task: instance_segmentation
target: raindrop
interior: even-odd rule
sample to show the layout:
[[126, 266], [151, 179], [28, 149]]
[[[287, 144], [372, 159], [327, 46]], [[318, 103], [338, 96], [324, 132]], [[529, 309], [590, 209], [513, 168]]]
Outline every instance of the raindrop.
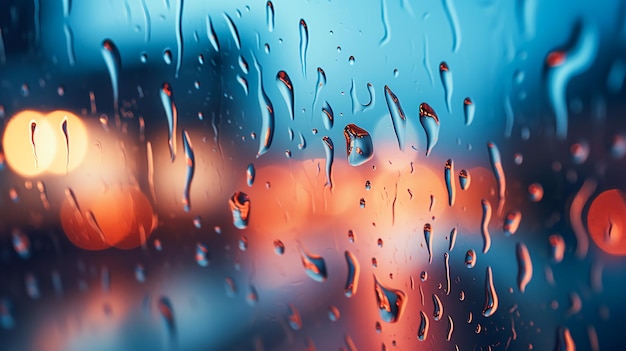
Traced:
[[195, 156], [193, 148], [188, 134], [186, 130], [183, 130], [183, 144], [185, 155], [185, 161], [187, 168], [187, 173], [185, 179], [185, 184], [183, 194], [183, 199], [184, 211], [189, 212], [191, 208], [190, 196], [191, 186], [193, 179], [195, 171]]
[[404, 149], [406, 130], [406, 117], [402, 108], [399, 100], [396, 96], [387, 85], [384, 87], [385, 91], [385, 96], [388, 108], [391, 118], [399, 148], [402, 150]]
[[611, 147], [611, 156], [615, 159], [619, 159], [623, 158], [626, 153], [626, 136], [621, 134], [620, 134], [613, 136]]
[[138, 282], [141, 283], [145, 282], [146, 277], [145, 274], [145, 269], [143, 265], [139, 264], [138, 263], [135, 267], [135, 277]]
[[365, 208], [366, 202], [364, 198], [361, 198], [359, 202], [359, 204], [361, 208]]
[[237, 287], [232, 277], [226, 277], [224, 287], [225, 287], [226, 295], [231, 298], [235, 297], [235, 296], [237, 292]]
[[427, 315], [422, 311], [420, 311], [420, 323], [417, 336], [419, 341], [424, 341], [427, 339], [429, 327], [429, 321]]
[[201, 229], [202, 225], [202, 218], [200, 216], [196, 216], [193, 220], [193, 222], [194, 226], [198, 229]]
[[376, 277], [374, 275], [374, 286], [378, 309], [382, 320], [388, 323], [395, 323], [400, 319], [407, 301], [407, 297], [405, 293], [399, 290], [386, 287], [379, 283]]
[[330, 306], [328, 312], [328, 316], [330, 320], [334, 322], [338, 320], [340, 317], [340, 312], [338, 308], [334, 306]]
[[255, 173], [255, 168], [253, 164], [249, 164], [247, 167], [246, 172], [246, 181], [248, 186], [250, 187], [254, 184], [256, 172]]
[[520, 292], [524, 292], [527, 285], [532, 278], [533, 270], [532, 263], [528, 249], [524, 243], [517, 243], [516, 248], [516, 254], [518, 266], [518, 270], [517, 281]]
[[163, 52], [163, 59], [166, 64], [169, 65], [172, 63], [172, 54], [170, 49], [165, 49]]
[[366, 180], [365, 187], [365, 189], [369, 191], [370, 189], [371, 191], [371, 184], [370, 180]]
[[542, 199], [544, 195], [544, 191], [542, 185], [538, 183], [533, 183], [528, 187], [529, 197], [530, 195], [530, 200], [534, 202], [540, 202]]
[[504, 234], [508, 236], [510, 235], [514, 235], [518, 229], [520, 224], [522, 215], [520, 211], [514, 210], [515, 211], [510, 211], [505, 217], [503, 228], [504, 232]]
[[427, 223], [424, 226], [424, 235], [427, 248], [428, 252], [428, 259], [429, 265], [432, 261], [432, 231], [431, 224]]
[[461, 32], [459, 23], [454, 4], [453, 4], [452, 0], [443, 0], [443, 4], [445, 13], [452, 31], [452, 49], [454, 53], [458, 52], [461, 41]]
[[301, 262], [308, 276], [312, 279], [318, 282], [324, 282], [327, 278], [327, 273], [326, 264], [324, 258], [318, 255], [307, 253], [303, 248], [299, 246], [299, 249], [301, 258]]
[[308, 31], [308, 27], [304, 19], [300, 19], [299, 24], [299, 29], [300, 41], [299, 45], [300, 51], [300, 61], [303, 75], [306, 79], [306, 67], [307, 55], [309, 36]]
[[205, 21], [206, 25], [206, 30], [207, 36], [211, 44], [211, 45], [216, 52], [220, 52], [220, 47], [219, 42], [217, 38], [217, 36], [213, 26], [211, 17], [208, 14]]
[[172, 86], [168, 83], [163, 83], [162, 88], [160, 94], [162, 104], [167, 118], [168, 124], [168, 141], [171, 159], [172, 163], [175, 160], [177, 147], [177, 132], [178, 118], [176, 105], [174, 101]]
[[471, 182], [471, 178], [470, 174], [467, 170], [463, 169], [459, 171], [459, 182], [462, 190], [467, 190], [469, 187]]
[[428, 275], [427, 271], [422, 271], [420, 274], [420, 278], [422, 282], [423, 282], [427, 281], [428, 277]]
[[443, 305], [440, 299], [437, 294], [433, 294], [432, 297], [434, 306], [433, 317], [435, 321], [439, 321], [443, 315], [444, 311], [443, 310]]
[[487, 146], [491, 167], [498, 186], [498, 214], [501, 214], [504, 207], [505, 202], [506, 186], [506, 178], [502, 166], [501, 158], [499, 150], [497, 146], [492, 142], [488, 142]]
[[457, 234], [457, 229], [456, 227], [452, 229], [449, 236], [449, 247], [448, 251], [452, 251], [455, 245]]
[[383, 246], [383, 241], [380, 237], [377, 241], [377, 244], [379, 248], [382, 248]]
[[287, 106], [289, 113], [289, 115], [292, 121], [294, 120], [294, 88], [292, 82], [290, 78], [286, 72], [281, 70], [277, 74], [276, 79], [276, 83], [279, 90]]
[[476, 253], [473, 249], [469, 249], [466, 253], [465, 258], [465, 264], [467, 268], [472, 268], [475, 266], [476, 262]]
[[240, 38], [237, 27], [235, 25], [232, 19], [228, 14], [224, 13], [223, 12], [223, 16], [226, 21], [227, 24], [232, 37], [237, 48], [239, 50], [241, 49], [241, 45]]
[[13, 247], [16, 252], [21, 258], [26, 259], [30, 257], [31, 251], [31, 244], [29, 238], [20, 230], [15, 227], [12, 231], [12, 239]]
[[290, 304], [288, 307], [289, 314], [288, 319], [288, 323], [290, 327], [294, 330], [300, 330], [302, 327], [302, 321], [298, 310], [296, 309], [294, 305]]
[[314, 96], [311, 108], [311, 111], [315, 111], [315, 106], [319, 98], [321, 92], [327, 82], [327, 78], [326, 77], [325, 72], [321, 67], [317, 67], [317, 79], [315, 89]]
[[361, 128], [354, 124], [348, 124], [344, 129], [344, 135], [346, 142], [347, 158], [350, 165], [355, 166], [361, 165], [372, 159], [374, 151], [371, 136], [366, 130]]
[[330, 105], [326, 100], [322, 109], [322, 118], [324, 125], [327, 130], [329, 130], [333, 127], [334, 119], [334, 113], [331, 106]]
[[[206, 244], [201, 243], [197, 243], [196, 246], [196, 250], [195, 259], [199, 266], [204, 267], [208, 266], [209, 263], [208, 258], [208, 248]], [[156, 240], [155, 243], [156, 245]]]
[[258, 293], [256, 289], [253, 285], [250, 285], [249, 291], [247, 295], [246, 296], [246, 300], [249, 305], [252, 306], [256, 305], [258, 303], [259, 299]]
[[32, 299], [37, 299], [41, 296], [38, 283], [35, 277], [32, 273], [28, 273], [25, 277], [25, 284], [27, 295]]
[[285, 251], [285, 247], [284, 243], [280, 240], [276, 239], [278, 240], [274, 240], [273, 244], [275, 253], [278, 255], [283, 255]]
[[570, 148], [570, 152], [572, 156], [572, 160], [574, 163], [579, 165], [584, 163], [588, 158], [590, 152], [588, 143], [584, 141], [578, 143], [572, 144]]
[[360, 266], [358, 261], [356, 257], [349, 251], [345, 251], [345, 256], [348, 268], [348, 272], [347, 279], [344, 289], [344, 293], [346, 297], [351, 297], [356, 294], [359, 276], [360, 270]]
[[176, 348], [173, 346], [176, 341], [176, 327], [173, 308], [170, 300], [166, 297], [161, 297], [158, 301], [158, 309], [165, 323], [166, 328], [169, 336], [170, 342], [171, 343], [170, 348]]
[[488, 227], [489, 227], [489, 223], [491, 219], [492, 211], [491, 205], [488, 200], [482, 198], [481, 202], [482, 208], [481, 231], [482, 236], [483, 240], [483, 253], [487, 253], [489, 251], [491, 244], [491, 239]]
[[111, 40], [107, 39], [102, 42], [102, 48], [101, 53], [105, 62], [109, 75], [111, 83], [113, 95], [113, 105], [116, 112], [117, 112], [119, 95], [119, 90], [118, 86], [119, 82], [119, 77], [121, 64], [121, 60], [119, 51], [115, 44]]
[[273, 32], [274, 26], [274, 14], [275, 16], [273, 3], [271, 1], [267, 1], [266, 6], [266, 20], [269, 32]]
[[557, 330], [556, 351], [576, 351], [576, 346], [570, 332], [568, 328], [564, 327], [558, 327]]
[[265, 92], [263, 85], [262, 74], [262, 68], [253, 54], [253, 61], [255, 68], [257, 71], [257, 95], [259, 106], [261, 110], [261, 117], [262, 121], [261, 134], [259, 149], [257, 153], [257, 158], [264, 154], [268, 151], [273, 139], [275, 119], [274, 116], [274, 109], [272, 104]]
[[446, 251], [444, 254], [444, 265], [446, 281], [446, 285], [444, 290], [447, 296], [448, 294], [449, 296], [451, 286], [450, 273], [449, 259], [449, 255]]
[[242, 251], [246, 251], [248, 247], [248, 241], [247, 237], [244, 236], [239, 239], [239, 245], [238, 245], [240, 250]]
[[352, 243], [354, 243], [356, 240], [356, 234], [352, 231], [354, 230], [348, 230], [348, 240]]
[[428, 156], [437, 142], [439, 137], [439, 132], [440, 128], [439, 119], [437, 115], [433, 109], [427, 103], [422, 102], [419, 107], [420, 122], [426, 134], [427, 140], [426, 156]]
[[463, 108], [464, 108], [465, 124], [466, 126], [470, 126], [473, 121], [475, 113], [475, 106], [472, 100], [468, 97], [467, 96], [464, 100]]
[[562, 261], [564, 257], [565, 247], [565, 242], [562, 236], [556, 234], [552, 234], [549, 238], [550, 250], [550, 254], [552, 259], [556, 264]]
[[239, 191], [237, 191], [230, 197], [229, 202], [229, 206], [232, 214], [234, 226], [239, 229], [245, 229], [248, 224], [250, 212], [250, 199], [247, 194]]
[[492, 269], [489, 265], [486, 270], [485, 287], [485, 301], [482, 313], [484, 317], [489, 317], [493, 315], [497, 311], [498, 307], [498, 296], [494, 286], [492, 273]]
[[328, 186], [332, 190], [333, 185], [332, 178], [332, 168], [334, 160], [334, 146], [332, 141], [329, 136], [324, 136], [322, 140], [325, 152], [326, 159], [325, 160], [325, 165], [326, 181], [324, 186]]
[[183, 4], [184, 0], [179, 0], [177, 3], [177, 7], [175, 15], [175, 21], [176, 25], [175, 30], [175, 34], [177, 46], [177, 59], [175, 71], [175, 78], [178, 78], [182, 63], [183, 55], [183, 49], [184, 45], [182, 29], [183, 23], [182, 24]]
[[446, 106], [448, 113], [452, 113], [451, 110], [451, 101], [453, 90], [453, 82], [452, 73], [448, 65], [445, 61], [442, 61], [439, 66], [440, 76], [444, 90], [444, 97]]
[[452, 159], [447, 159], [444, 169], [444, 177], [447, 190], [448, 194], [448, 200], [449, 206], [453, 206], [455, 201], [455, 185], [453, 179], [454, 167], [454, 163]]
[[350, 56], [349, 59], [349, 63], [350, 65], [354, 65], [355, 61], [355, 60], [354, 56]]
[[451, 338], [454, 328], [454, 324], [451, 316], [448, 316], [448, 327], [446, 336], [446, 340], [450, 342]]

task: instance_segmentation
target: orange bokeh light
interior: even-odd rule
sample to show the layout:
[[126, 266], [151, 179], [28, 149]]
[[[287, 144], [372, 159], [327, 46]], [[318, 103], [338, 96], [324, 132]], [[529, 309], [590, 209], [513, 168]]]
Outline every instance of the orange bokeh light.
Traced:
[[82, 197], [77, 197], [78, 208], [68, 196], [61, 207], [61, 223], [68, 238], [74, 245], [87, 250], [102, 250], [112, 246], [121, 249], [134, 249], [145, 243], [152, 231], [153, 211], [149, 201], [144, 194], [137, 189], [129, 186], [111, 186]]
[[58, 110], [45, 115], [37, 111], [25, 110], [15, 115], [6, 125], [2, 141], [5, 157], [10, 168], [21, 175], [29, 177], [35, 176], [47, 171], [56, 174], [64, 174], [76, 168], [82, 162], [86, 155], [88, 143], [88, 133], [80, 118], [70, 112]]

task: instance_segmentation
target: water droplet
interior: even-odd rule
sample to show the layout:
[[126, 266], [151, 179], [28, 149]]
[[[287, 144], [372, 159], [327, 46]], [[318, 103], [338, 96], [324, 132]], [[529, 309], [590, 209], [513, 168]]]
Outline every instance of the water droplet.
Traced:
[[162, 88], [160, 94], [162, 104], [167, 118], [168, 124], [168, 140], [171, 159], [172, 163], [175, 160], [177, 148], [177, 129], [178, 121], [177, 110], [176, 105], [174, 101], [173, 91], [171, 85], [167, 82], [162, 84]]
[[349, 230], [348, 233], [348, 240], [352, 243], [354, 243], [356, 241], [356, 237], [355, 233], [351, 230]]
[[361, 198], [359, 202], [359, 204], [361, 208], [365, 208], [366, 202], [364, 198]]
[[306, 67], [307, 55], [309, 36], [308, 31], [308, 27], [304, 19], [300, 19], [299, 24], [299, 32], [300, 40], [299, 44], [300, 54], [300, 61], [303, 75], [306, 79]]
[[369, 96], [369, 101], [365, 104], [361, 104], [359, 101], [356, 90], [356, 84], [353, 78], [351, 82], [350, 94], [352, 102], [352, 113], [355, 114], [358, 112], [363, 112], [367, 111], [371, 109], [375, 106], [375, 89], [371, 83], [367, 83], [367, 88]]
[[[199, 266], [204, 267], [208, 266], [209, 263], [208, 258], [208, 248], [206, 244], [201, 243], [197, 243], [196, 246], [196, 250], [195, 259]], [[155, 243], [156, 245], [156, 240]]]
[[276, 79], [276, 83], [279, 90], [287, 106], [291, 120], [293, 121], [295, 117], [294, 112], [294, 88], [292, 82], [290, 78], [286, 72], [281, 70], [277, 74]]
[[619, 159], [623, 158], [626, 153], [626, 135], [618, 134], [613, 137], [611, 147], [611, 156], [615, 159]]
[[288, 307], [289, 314], [288, 319], [288, 323], [290, 327], [294, 330], [300, 330], [302, 327], [302, 321], [298, 310], [296, 309], [294, 305], [290, 304]]
[[344, 135], [346, 142], [347, 157], [348, 161], [351, 166], [360, 166], [373, 158], [374, 149], [371, 136], [366, 130], [361, 128], [354, 124], [348, 124], [344, 129]]
[[333, 127], [334, 119], [334, 113], [331, 106], [330, 105], [326, 100], [322, 109], [322, 118], [324, 125], [327, 130], [329, 130]]
[[220, 52], [220, 47], [215, 30], [214, 29], [211, 17], [207, 14], [205, 22], [207, 36], [211, 44], [211, 45], [216, 52]]
[[426, 156], [428, 156], [438, 141], [440, 126], [438, 117], [434, 110], [427, 103], [422, 102], [419, 107], [420, 122], [426, 134], [427, 139], [427, 143]]
[[465, 120], [465, 125], [467, 126], [471, 125], [472, 122], [474, 118], [475, 112], [475, 106], [472, 100], [468, 97], [467, 96], [464, 100], [464, 106], [463, 104]]
[[274, 109], [272, 104], [264, 90], [262, 76], [262, 68], [253, 53], [253, 61], [255, 68], [257, 71], [257, 95], [259, 106], [261, 110], [261, 120], [262, 118], [261, 135], [259, 149], [256, 156], [259, 157], [268, 151], [273, 139], [275, 122]]
[[158, 300], [158, 304], [157, 306], [160, 313], [165, 323], [165, 324], [170, 342], [173, 345], [176, 341], [175, 342], [176, 336], [176, 325], [175, 321], [174, 312], [171, 302], [168, 297], [162, 297]]
[[373, 268], [377, 268], [377, 260], [374, 256], [371, 260], [372, 266]]
[[28, 273], [25, 277], [25, 284], [27, 295], [32, 299], [37, 299], [39, 298], [41, 294], [40, 295], [39, 285], [35, 277], [32, 273]]
[[269, 54], [271, 50], [270, 47], [271, 46], [267, 43], [265, 43], [264, 46], [264, 50], [266, 54]]
[[369, 191], [370, 189], [371, 191], [371, 184], [370, 180], [366, 180], [365, 187], [365, 189]]
[[380, 315], [382, 320], [388, 323], [395, 323], [400, 319], [407, 301], [407, 297], [405, 293], [400, 290], [388, 288], [379, 283], [375, 275], [374, 278], [374, 283], [375, 293]]
[[487, 199], [481, 199], [482, 212], [481, 227], [481, 232], [483, 240], [483, 253], [487, 253], [489, 251], [491, 244], [491, 239], [488, 227], [491, 219], [492, 214], [492, 210], [491, 205]]
[[457, 234], [457, 229], [456, 227], [452, 229], [449, 236], [449, 247], [448, 251], [452, 251], [455, 245]]
[[239, 245], [238, 245], [240, 250], [242, 251], [246, 251], [248, 247], [248, 241], [247, 237], [243, 236], [244, 237], [241, 237], [239, 241]]
[[172, 63], [172, 54], [170, 49], [165, 49], [163, 52], [163, 59], [166, 64], [169, 65]]
[[555, 351], [576, 351], [576, 346], [570, 332], [568, 328], [564, 327], [557, 327], [557, 338]]
[[422, 282], [423, 282], [427, 281], [428, 277], [428, 275], [427, 271], [422, 271], [420, 274], [420, 278]]
[[298, 145], [298, 149], [302, 150], [306, 148], [306, 141], [302, 133], [300, 132], [299, 131], [300, 143]]
[[351, 297], [355, 295], [357, 291], [357, 288], [360, 270], [360, 266], [358, 261], [356, 257], [349, 251], [345, 251], [345, 256], [348, 268], [348, 273], [346, 283], [344, 289], [344, 293], [346, 297]]
[[238, 191], [233, 194], [229, 200], [229, 206], [232, 214], [234, 226], [239, 229], [245, 229], [248, 224], [250, 212], [250, 199], [247, 194], [239, 191]]
[[485, 287], [485, 301], [482, 313], [484, 317], [489, 317], [493, 315], [497, 311], [498, 307], [498, 296], [494, 286], [492, 273], [492, 269], [489, 265], [486, 270]]
[[237, 287], [234, 280], [230, 277], [226, 277], [224, 283], [225, 290], [227, 297], [232, 298], [234, 298], [237, 293]]
[[276, 239], [278, 240], [274, 240], [273, 244], [275, 253], [278, 255], [283, 255], [285, 251], [285, 247], [284, 243], [280, 240]]
[[451, 0], [443, 0], [443, 4], [445, 13], [452, 31], [452, 50], [454, 53], [458, 52], [461, 42], [461, 32], [459, 23], [454, 4]]
[[238, 50], [241, 50], [241, 43], [240, 38], [237, 27], [236, 26], [232, 19], [227, 13], [223, 13], [223, 16], [226, 21], [227, 25], [228, 25], [229, 31]]
[[375, 328], [376, 332], [380, 334], [382, 331], [382, 326], [380, 322], [378, 320], [375, 325]]
[[428, 259], [429, 265], [432, 261], [432, 231], [431, 224], [427, 222], [424, 226], [424, 235], [427, 248], [428, 252]]
[[399, 75], [399, 71], [397, 68], [393, 70], [393, 74], [394, 78], [397, 78]]
[[427, 339], [429, 327], [429, 321], [427, 315], [422, 311], [420, 311], [420, 323], [417, 336], [419, 341], [424, 341]]
[[530, 196], [530, 200], [534, 202], [539, 202], [542, 200], [544, 193], [542, 185], [538, 183], [533, 183], [528, 187], [528, 191]]
[[109, 39], [105, 39], [102, 43], [102, 48], [101, 53], [105, 62], [109, 75], [111, 83], [113, 95], [113, 105], [116, 112], [118, 107], [119, 91], [118, 87], [119, 81], [119, 75], [121, 63], [121, 60], [119, 51], [115, 44]]
[[472, 268], [475, 266], [476, 262], [476, 253], [473, 249], [469, 249], [466, 253], [465, 258], [465, 264], [467, 268]]
[[521, 216], [522, 218], [521, 212], [516, 210], [515, 210], [508, 212], [505, 218], [503, 228], [505, 235], [514, 235], [518, 229], [521, 221]]
[[267, 1], [266, 6], [266, 20], [269, 32], [273, 32], [274, 26], [274, 16], [275, 14], [273, 5], [271, 1]]
[[565, 242], [562, 236], [557, 234], [553, 234], [549, 236], [550, 251], [552, 259], [555, 263], [559, 263], [563, 260], [565, 249]]
[[12, 231], [12, 241], [13, 247], [16, 252], [21, 258], [26, 259], [30, 257], [31, 251], [31, 244], [29, 238], [22, 231], [15, 227]]
[[447, 190], [448, 194], [448, 200], [449, 206], [453, 206], [455, 201], [455, 185], [452, 176], [454, 172], [454, 164], [452, 159], [447, 159], [444, 169], [444, 177]]
[[333, 185], [332, 176], [332, 168], [334, 160], [334, 146], [332, 140], [327, 136], [322, 138], [326, 158], [325, 163], [326, 182], [325, 182], [324, 186], [328, 186], [332, 190]]
[[530, 281], [532, 279], [533, 271], [532, 263], [528, 249], [524, 243], [517, 243], [516, 248], [516, 254], [518, 266], [518, 270], [517, 281], [520, 292], [524, 292], [527, 285]]
[[381, 248], [383, 247], [383, 240], [380, 238], [378, 238], [377, 243], [378, 247]]
[[255, 168], [253, 164], [249, 164], [247, 167], [246, 172], [246, 179], [247, 185], [251, 187], [254, 184], [256, 172], [255, 173]]
[[440, 319], [443, 315], [443, 305], [440, 299], [437, 294], [433, 294], [432, 297], [434, 306], [433, 317], [435, 321], [439, 321]]
[[581, 142], [572, 144], [570, 148], [570, 152], [572, 156], [572, 160], [574, 163], [579, 165], [584, 163], [588, 158], [590, 151], [588, 142], [582, 141]]
[[328, 316], [330, 320], [334, 322], [338, 320], [340, 317], [340, 312], [338, 308], [334, 306], [330, 306], [328, 312]]
[[402, 108], [399, 100], [396, 96], [387, 85], [384, 87], [385, 91], [385, 96], [388, 108], [391, 118], [399, 148], [403, 150], [404, 148], [406, 132], [406, 117]]
[[135, 277], [138, 282], [141, 283], [145, 282], [146, 277], [145, 274], [145, 269], [143, 265], [139, 264], [138, 263], [135, 267]]
[[442, 61], [439, 66], [440, 76], [444, 90], [444, 97], [446, 106], [448, 113], [452, 113], [451, 110], [451, 101], [453, 90], [453, 82], [452, 73], [448, 65], [445, 61]]
[[249, 305], [252, 306], [256, 305], [258, 303], [259, 299], [258, 293], [256, 289], [253, 285], [250, 285], [249, 291], [247, 295], [246, 296], [246, 300]]
[[355, 61], [355, 60], [354, 56], [350, 56], [349, 59], [349, 63], [350, 65], [354, 65]]
[[499, 150], [497, 146], [492, 142], [488, 142], [487, 145], [490, 162], [492, 170], [498, 186], [498, 214], [501, 214], [504, 207], [505, 202], [506, 188], [506, 178], [502, 166], [501, 158]]
[[459, 172], [459, 182], [462, 190], [467, 190], [469, 187], [471, 182], [471, 178], [470, 174], [467, 170], [463, 169]]
[[318, 282], [322, 282], [327, 279], [327, 275], [326, 264], [324, 258], [318, 255], [307, 253], [303, 248], [299, 246], [300, 255], [302, 264], [308, 276], [312, 279]]
[[326, 77], [325, 72], [321, 67], [317, 67], [317, 80], [315, 88], [314, 96], [312, 104], [311, 111], [315, 111], [315, 106], [319, 98], [321, 92], [327, 81]]
[[201, 229], [202, 225], [202, 218], [200, 216], [196, 216], [193, 220], [193, 222], [194, 226], [198, 229]]
[[161, 241], [158, 239], [156, 239], [153, 244], [154, 244], [155, 250], [159, 251], [163, 251], [161, 250], [163, 249]]
[[195, 172], [195, 154], [187, 131], [183, 129], [183, 144], [185, 155], [185, 161], [187, 169], [187, 173], [185, 179], [185, 184], [183, 194], [183, 199], [184, 211], [189, 212], [191, 208], [190, 194], [191, 186]]
[[588, 69], [595, 60], [599, 45], [598, 34], [597, 28], [592, 24], [579, 21], [573, 27], [573, 32], [570, 39], [571, 46], [566, 52], [562, 51], [553, 51], [547, 57], [546, 62], [547, 66], [546, 83], [549, 98], [556, 120], [556, 134], [559, 139], [566, 139], [568, 128], [568, 119], [567, 100], [566, 93], [568, 85], [572, 78]]

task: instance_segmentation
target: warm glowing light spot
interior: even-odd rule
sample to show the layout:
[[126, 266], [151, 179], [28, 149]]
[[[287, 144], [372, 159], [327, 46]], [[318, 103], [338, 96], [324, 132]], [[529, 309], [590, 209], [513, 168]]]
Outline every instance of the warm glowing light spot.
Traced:
[[606, 252], [615, 255], [626, 255], [626, 238], [624, 235], [626, 212], [626, 205], [624, 201], [624, 195], [620, 190], [612, 189], [603, 192], [594, 199], [589, 209], [587, 217], [587, 225], [590, 236], [596, 245]]
[[81, 120], [75, 115], [66, 111], [55, 111], [46, 115], [36, 111], [26, 110], [17, 114], [8, 122], [3, 135], [2, 143], [7, 163], [12, 170], [24, 176], [32, 177], [47, 171], [58, 174], [64, 174], [76, 168], [82, 161], [86, 155], [88, 143], [87, 131]]
[[74, 245], [87, 250], [102, 250], [112, 246], [121, 249], [131, 249], [139, 247], [146, 242], [152, 231], [153, 210], [146, 196], [138, 190], [128, 186], [123, 187], [110, 187], [81, 196], [77, 194], [77, 201], [78, 207], [68, 198], [61, 206], [61, 223], [68, 238]]

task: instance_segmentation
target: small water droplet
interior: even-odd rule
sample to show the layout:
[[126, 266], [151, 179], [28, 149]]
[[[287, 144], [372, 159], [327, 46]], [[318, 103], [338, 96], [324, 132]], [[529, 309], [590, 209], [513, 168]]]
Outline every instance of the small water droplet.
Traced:
[[294, 120], [295, 117], [294, 112], [294, 87], [292, 82], [289, 76], [286, 72], [281, 70], [277, 74], [276, 79], [276, 83], [279, 90], [287, 106], [291, 120]]
[[288, 319], [289, 326], [294, 330], [300, 330], [302, 327], [302, 321], [299, 312], [294, 305], [290, 304], [288, 307], [289, 314]]
[[532, 263], [528, 249], [524, 243], [517, 243], [516, 248], [516, 254], [518, 266], [517, 281], [520, 292], [524, 292], [527, 285], [530, 281], [532, 279], [533, 271]]
[[329, 130], [333, 127], [334, 121], [334, 113], [332, 108], [328, 102], [329, 101], [325, 101], [324, 105], [322, 108], [322, 118], [324, 125], [327, 130]]
[[146, 277], [145, 274], [145, 269], [143, 265], [139, 264], [138, 263], [135, 267], [135, 277], [138, 282], [141, 283], [145, 282]]
[[350, 56], [349, 59], [349, 63], [350, 65], [354, 65], [355, 61], [355, 60], [354, 56]]
[[30, 257], [31, 253], [31, 245], [30, 240], [19, 228], [14, 228], [12, 231], [12, 241], [13, 247], [16, 252], [21, 258], [26, 259]]
[[454, 167], [454, 163], [452, 159], [447, 159], [444, 169], [444, 178], [448, 195], [448, 200], [449, 206], [453, 206], [455, 201], [455, 188], [456, 190], [455, 184], [453, 180]]
[[530, 200], [534, 202], [540, 202], [542, 199], [544, 195], [544, 191], [542, 185], [538, 183], [533, 183], [528, 187], [529, 197], [530, 195]]
[[429, 265], [432, 261], [432, 228], [430, 223], [426, 223], [423, 228], [425, 240], [428, 252], [428, 259]]
[[471, 177], [470, 173], [467, 170], [463, 169], [459, 172], [459, 182], [462, 190], [466, 190], [469, 188], [471, 181]]
[[248, 224], [250, 212], [250, 200], [247, 194], [239, 191], [238, 191], [233, 194], [229, 200], [229, 206], [232, 214], [234, 226], [239, 229], [245, 229]]
[[439, 133], [440, 127], [439, 119], [437, 115], [433, 109], [427, 103], [422, 102], [419, 107], [420, 122], [426, 134], [427, 140], [426, 156], [428, 156], [437, 142], [439, 137]]
[[371, 184], [370, 180], [366, 180], [365, 187], [366, 190], [371, 190]]
[[318, 255], [308, 253], [301, 247], [299, 247], [300, 254], [301, 258], [301, 262], [308, 276], [312, 279], [318, 282], [324, 282], [327, 278], [327, 273], [326, 264], [324, 258]]
[[556, 263], [558, 263], [562, 261], [564, 257], [565, 247], [565, 242], [562, 236], [558, 234], [553, 234], [549, 236], [550, 251], [552, 260]]
[[280, 240], [279, 241], [278, 239], [273, 241], [274, 250], [277, 255], [283, 255], [285, 251], [285, 247], [284, 243]]
[[354, 230], [348, 230], [348, 240], [352, 243], [354, 243], [356, 240], [356, 234], [352, 231]]
[[398, 98], [391, 90], [388, 86], [384, 87], [385, 92], [385, 96], [388, 108], [391, 118], [399, 148], [401, 150], [403, 150], [405, 142], [406, 128], [406, 117]]
[[255, 173], [255, 168], [253, 164], [249, 164], [246, 170], [246, 179], [247, 185], [251, 187], [254, 183], [256, 172]]
[[451, 101], [453, 90], [453, 82], [452, 73], [448, 65], [445, 61], [442, 61], [439, 66], [440, 76], [444, 90], [444, 97], [446, 106], [448, 113], [452, 113], [451, 110]]
[[472, 100], [468, 97], [467, 96], [464, 100], [463, 107], [464, 111], [465, 123], [466, 126], [470, 126], [473, 121], [475, 113], [475, 106]]
[[208, 266], [209, 263], [208, 258], [208, 248], [206, 244], [201, 243], [197, 243], [196, 246], [196, 250], [195, 259], [199, 266], [204, 267]]
[[497, 311], [499, 302], [498, 296], [494, 286], [492, 273], [492, 269], [489, 265], [486, 270], [485, 287], [485, 301], [482, 313], [484, 317], [489, 317], [493, 315]]
[[469, 249], [466, 253], [465, 258], [465, 264], [467, 268], [472, 268], [475, 266], [476, 262], [476, 253], [473, 249]]
[[242, 251], [246, 251], [248, 247], [248, 241], [247, 237], [244, 236], [239, 239], [239, 245], [238, 245], [240, 250]]
[[166, 64], [169, 65], [172, 63], [172, 54], [170, 49], [167, 49], [163, 51], [163, 59]]

